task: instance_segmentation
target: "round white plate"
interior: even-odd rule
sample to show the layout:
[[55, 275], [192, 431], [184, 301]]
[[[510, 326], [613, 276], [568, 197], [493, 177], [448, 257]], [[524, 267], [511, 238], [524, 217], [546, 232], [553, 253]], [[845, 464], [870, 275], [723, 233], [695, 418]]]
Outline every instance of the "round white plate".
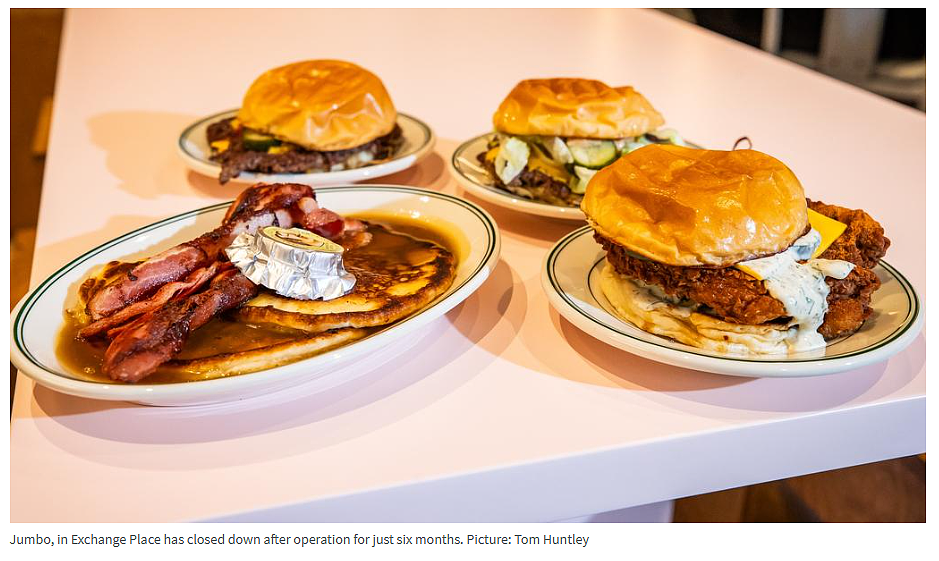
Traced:
[[[497, 263], [500, 250], [500, 237], [492, 217], [475, 205], [450, 195], [416, 188], [390, 185], [351, 185], [317, 188], [317, 199], [325, 207], [343, 214], [371, 211], [406, 217], [433, 225], [443, 226], [460, 236], [461, 256], [455, 280], [447, 292], [421, 311], [370, 336], [341, 348], [295, 363], [255, 373], [204, 381], [170, 384], [111, 384], [86, 381], [71, 373], [55, 355], [55, 338], [63, 324], [63, 311], [76, 301], [77, 288], [92, 269], [113, 260], [145, 257], [196, 237], [218, 226], [230, 203], [219, 204], [171, 217], [128, 233], [99, 246], [69, 262], [25, 296], [11, 313], [11, 361], [24, 373], [42, 385], [63, 393], [95, 399], [129, 401], [153, 405], [190, 405], [234, 400], [305, 384], [318, 384], [324, 389], [370, 371], [381, 348], [419, 330], [463, 301], [483, 283]], [[352, 367], [340, 368], [354, 360]]]
[[489, 175], [476, 159], [479, 154], [487, 151], [487, 143], [494, 133], [488, 133], [476, 137], [460, 145], [454, 152], [450, 160], [450, 171], [453, 178], [467, 191], [483, 200], [498, 206], [540, 216], [562, 219], [584, 221], [585, 217], [579, 207], [564, 207], [536, 201], [516, 195], [493, 185]]
[[884, 360], [908, 346], [920, 332], [923, 320], [920, 303], [912, 286], [899, 272], [883, 261], [874, 270], [883, 284], [873, 295], [872, 304], [874, 312], [859, 331], [847, 337], [830, 342], [827, 347], [816, 352], [785, 355], [731, 356], [703, 350], [643, 331], [616, 316], [613, 308], [600, 289], [600, 273], [605, 265], [605, 253], [593, 238], [593, 230], [587, 225], [571, 233], [559, 241], [547, 255], [542, 271], [542, 285], [552, 306], [566, 319], [590, 335], [610, 345], [652, 360], [676, 366], [714, 373], [750, 377], [805, 377], [840, 372]]
[[[435, 142], [435, 137], [430, 127], [421, 121], [407, 114], [398, 113], [397, 122], [402, 130], [404, 142], [393, 159], [356, 169], [327, 172], [270, 174], [243, 172], [237, 177], [232, 179], [231, 183], [252, 183], [263, 182], [268, 183], [289, 182], [306, 184], [315, 186], [346, 184], [389, 175], [406, 169], [414, 165], [432, 150]], [[206, 129], [210, 124], [236, 115], [239, 110], [235, 109], [209, 116], [199, 120], [188, 126], [179, 137], [177, 145], [178, 153], [188, 167], [201, 174], [218, 178], [221, 168], [218, 164], [209, 159], [211, 151], [206, 138]]]

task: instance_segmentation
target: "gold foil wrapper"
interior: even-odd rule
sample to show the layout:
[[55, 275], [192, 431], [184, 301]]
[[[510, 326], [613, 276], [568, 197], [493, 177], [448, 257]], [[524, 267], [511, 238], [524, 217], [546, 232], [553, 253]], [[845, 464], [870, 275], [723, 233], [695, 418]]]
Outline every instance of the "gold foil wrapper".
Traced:
[[269, 225], [254, 234], [241, 233], [225, 251], [232, 263], [248, 278], [255, 283], [271, 289], [285, 297], [303, 300], [331, 300], [347, 294], [354, 288], [357, 279], [343, 267], [343, 248], [334, 242], [305, 230], [295, 228], [287, 229]]

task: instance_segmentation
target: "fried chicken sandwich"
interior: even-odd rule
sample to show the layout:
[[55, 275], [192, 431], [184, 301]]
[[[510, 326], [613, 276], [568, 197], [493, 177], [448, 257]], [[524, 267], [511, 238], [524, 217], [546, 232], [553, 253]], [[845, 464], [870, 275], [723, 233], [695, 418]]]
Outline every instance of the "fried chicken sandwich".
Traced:
[[492, 118], [496, 133], [488, 143], [487, 151], [478, 155], [478, 160], [487, 170], [496, 186], [523, 197], [555, 205], [576, 207], [580, 204], [587, 184], [596, 171], [608, 165], [624, 154], [650, 143], [684, 144], [674, 130], [660, 128], [665, 121], [640, 92], [628, 86], [614, 88], [595, 80], [567, 78], [525, 80], [516, 85], [500, 105]]
[[602, 292], [619, 315], [643, 330], [707, 350], [731, 354], [770, 354], [798, 352], [824, 348], [826, 341], [856, 332], [871, 314], [871, 295], [881, 284], [873, 270], [890, 245], [881, 226], [862, 210], [851, 210], [806, 199], [801, 184], [791, 170], [775, 158], [754, 150], [716, 151], [666, 145], [650, 145], [631, 152], [600, 171], [591, 179], [581, 206], [597, 240], [608, 253], [601, 275]]
[[220, 182], [225, 183], [245, 171], [265, 173], [302, 173], [335, 171], [358, 168], [392, 157], [403, 142], [402, 132], [397, 123], [396, 110], [381, 80], [373, 73], [352, 63], [338, 60], [310, 60], [286, 65], [268, 71], [257, 78], [246, 93], [237, 116], [211, 124], [207, 129], [207, 140], [211, 148], [211, 159], [221, 165]]

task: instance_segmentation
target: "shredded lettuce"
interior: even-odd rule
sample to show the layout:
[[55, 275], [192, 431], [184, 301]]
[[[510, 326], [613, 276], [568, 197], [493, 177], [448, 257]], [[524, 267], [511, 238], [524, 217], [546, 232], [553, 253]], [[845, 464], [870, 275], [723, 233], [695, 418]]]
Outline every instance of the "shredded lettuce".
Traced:
[[499, 152], [494, 162], [495, 170], [501, 180], [506, 184], [510, 183], [514, 179], [525, 169], [530, 155], [530, 149], [527, 143], [514, 137], [509, 137], [501, 144]]
[[542, 137], [542, 144], [548, 151], [553, 160], [561, 164], [570, 164], [574, 162], [573, 157], [566, 143], [559, 137]]

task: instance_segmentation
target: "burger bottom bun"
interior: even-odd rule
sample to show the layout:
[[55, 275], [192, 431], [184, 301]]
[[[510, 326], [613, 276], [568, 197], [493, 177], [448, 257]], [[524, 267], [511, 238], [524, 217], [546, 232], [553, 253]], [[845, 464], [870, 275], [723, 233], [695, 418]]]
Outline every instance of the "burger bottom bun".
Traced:
[[644, 331], [699, 348], [724, 354], [742, 355], [763, 354], [785, 354], [789, 351], [787, 341], [797, 329], [786, 325], [744, 325], [727, 322], [694, 311], [691, 307], [674, 304], [656, 295], [647, 287], [632, 279], [616, 272], [611, 264], [606, 262], [601, 273], [601, 290], [619, 316]]

